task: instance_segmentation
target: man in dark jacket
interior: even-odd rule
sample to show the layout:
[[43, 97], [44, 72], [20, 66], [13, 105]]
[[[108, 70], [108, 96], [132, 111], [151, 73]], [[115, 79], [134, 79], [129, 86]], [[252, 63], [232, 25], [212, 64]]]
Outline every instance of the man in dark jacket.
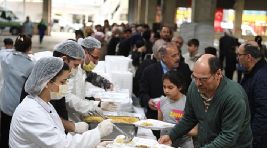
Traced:
[[263, 58], [259, 47], [256, 42], [251, 41], [241, 45], [238, 49], [237, 56], [238, 56], [238, 60], [241, 66], [243, 66], [246, 71], [242, 80], [241, 79], [241, 84], [244, 88], [248, 96], [250, 106], [251, 116], [251, 126], [253, 134], [253, 148], [265, 148], [267, 144], [267, 88], [267, 66], [266, 62]]
[[219, 56], [221, 65], [223, 65], [223, 64], [225, 60], [225, 76], [230, 79], [232, 79], [233, 78], [233, 74], [236, 68], [236, 62], [237, 64], [236, 58], [236, 56], [235, 51], [237, 46], [238, 48], [238, 42], [236, 38], [232, 36], [232, 34], [229, 30], [227, 33], [226, 31], [224, 36], [220, 38], [219, 43]]
[[166, 42], [163, 40], [157, 40], [153, 46], [152, 50], [153, 52], [153, 54], [149, 55], [148, 53], [145, 58], [146, 58], [138, 68], [137, 68], [134, 79], [133, 80], [133, 91], [136, 96], [139, 97], [139, 86], [140, 80], [144, 70], [146, 70], [144, 69], [148, 67], [148, 66], [153, 64], [156, 63], [161, 60], [160, 52], [159, 51], [164, 44], [165, 46]]

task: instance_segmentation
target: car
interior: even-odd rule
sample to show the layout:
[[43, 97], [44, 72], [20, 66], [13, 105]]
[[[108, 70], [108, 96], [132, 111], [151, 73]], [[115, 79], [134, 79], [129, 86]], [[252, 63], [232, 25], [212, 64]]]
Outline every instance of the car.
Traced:
[[13, 12], [13, 11], [1, 8], [0, 9], [0, 28], [3, 33], [3, 31], [7, 31], [9, 32], [13, 35], [17, 35], [21, 32], [22, 24], [23, 24]]
[[77, 30], [78, 30], [82, 28], [84, 26], [81, 24], [77, 23], [73, 23], [70, 21], [62, 17], [54, 17], [52, 20], [53, 24], [52, 29], [52, 31], [57, 32], [67, 32], [74, 33], [76, 29]]

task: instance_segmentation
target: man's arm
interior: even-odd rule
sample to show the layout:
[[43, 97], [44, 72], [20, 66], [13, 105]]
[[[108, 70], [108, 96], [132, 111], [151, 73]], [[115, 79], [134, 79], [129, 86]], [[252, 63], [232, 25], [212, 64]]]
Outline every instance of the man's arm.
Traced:
[[86, 81], [91, 83], [96, 86], [102, 88], [106, 90], [106, 89], [110, 89], [112, 87], [112, 83], [110, 81], [103, 77], [91, 71], [90, 72], [86, 72]]

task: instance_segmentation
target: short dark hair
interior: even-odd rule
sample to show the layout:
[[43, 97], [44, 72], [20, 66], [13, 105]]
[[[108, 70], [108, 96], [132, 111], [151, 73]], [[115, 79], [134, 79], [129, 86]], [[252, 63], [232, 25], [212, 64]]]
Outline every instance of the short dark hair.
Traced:
[[257, 46], [256, 46], [249, 44], [245, 44], [244, 47], [244, 53], [249, 54], [253, 57], [257, 59], [262, 57], [262, 54], [259, 47]]
[[124, 30], [123, 33], [132, 33], [132, 30], [129, 28], [128, 28]]
[[145, 46], [145, 41], [142, 39], [138, 40], [137, 40], [135, 45], [136, 47], [137, 48], [141, 48], [139, 47]]
[[161, 24], [160, 30], [161, 30], [165, 27], [169, 29], [170, 33], [171, 32], [173, 31], [171, 27], [171, 26], [164, 24], [162, 26]]
[[181, 88], [183, 89], [185, 84], [183, 83], [185, 83], [184, 78], [182, 74], [174, 70], [170, 70], [172, 71], [169, 71], [163, 75], [163, 80], [166, 79], [171, 80], [169, 81], [178, 87], [176, 88]]
[[188, 47], [189, 46], [193, 45], [197, 47], [199, 46], [199, 40], [194, 38], [192, 39], [190, 39], [187, 43]]
[[210, 46], [208, 47], [207, 47], [203, 50], [205, 50], [205, 54], [211, 54], [217, 56], [217, 49], [214, 47]]
[[16, 51], [24, 52], [28, 52], [30, 49], [32, 44], [32, 40], [31, 39], [28, 35], [24, 34], [19, 34], [15, 41], [15, 43], [14, 47]]
[[160, 39], [160, 33], [158, 32], [154, 32], [154, 38]]
[[82, 37], [83, 38], [84, 38], [84, 34], [82, 30], [75, 30], [75, 36], [79, 36], [78, 35]]
[[262, 42], [262, 37], [260, 36], [256, 36], [254, 40], [258, 43], [258, 44]]
[[215, 74], [220, 68], [221, 70], [221, 65], [219, 59], [220, 58], [213, 56], [215, 57], [211, 57], [208, 59], [208, 63], [210, 68], [210, 72], [211, 74]]
[[13, 45], [13, 40], [10, 38], [6, 38], [3, 40], [4, 44], [5, 45]]
[[169, 29], [170, 33], [170, 34], [173, 38], [173, 29], [168, 25], [165, 24], [161, 26], [160, 30], [161, 32], [164, 27], [165, 27]]

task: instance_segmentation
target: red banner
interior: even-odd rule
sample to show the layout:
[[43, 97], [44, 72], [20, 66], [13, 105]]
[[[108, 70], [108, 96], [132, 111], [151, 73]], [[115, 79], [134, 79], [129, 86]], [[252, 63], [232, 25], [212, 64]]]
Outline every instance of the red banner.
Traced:
[[215, 13], [214, 28], [216, 33], [217, 32], [223, 32], [223, 28], [221, 27], [221, 23], [223, 19], [223, 9], [222, 8], [218, 8]]

